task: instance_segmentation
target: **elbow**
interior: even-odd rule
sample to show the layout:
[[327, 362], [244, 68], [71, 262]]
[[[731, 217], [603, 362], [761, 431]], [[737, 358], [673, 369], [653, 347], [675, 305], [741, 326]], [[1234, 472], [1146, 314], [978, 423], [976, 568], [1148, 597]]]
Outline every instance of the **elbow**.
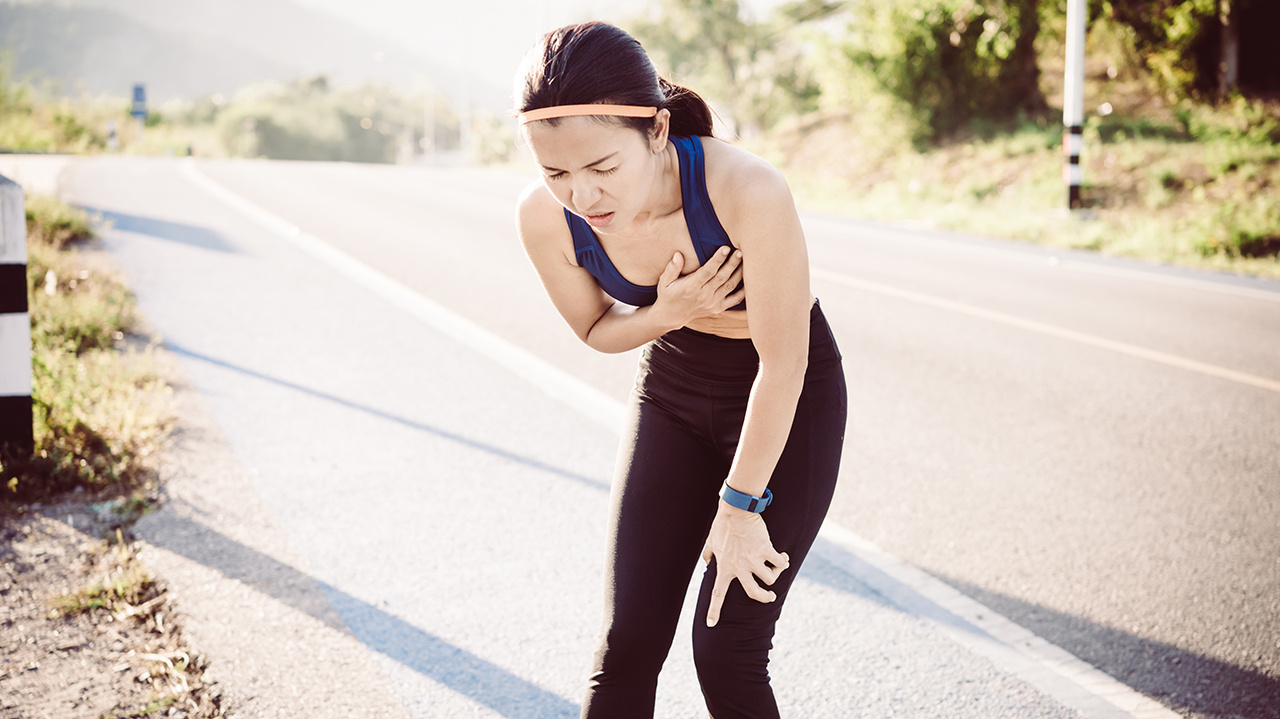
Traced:
[[625, 337], [620, 335], [610, 326], [616, 324], [609, 321], [609, 316], [617, 311], [617, 305], [613, 304], [604, 310], [588, 328], [578, 334], [581, 340], [590, 348], [601, 353], [614, 354], [622, 353], [637, 348], [639, 344], [629, 343]]
[[579, 334], [580, 339], [590, 348], [598, 352], [609, 354], [615, 354], [627, 351], [632, 347], [618, 346], [616, 342], [610, 341], [606, 333], [594, 331], [594, 326], [583, 333]]
[[619, 344], [615, 342], [610, 342], [596, 341], [589, 335], [583, 338], [585, 345], [598, 352], [608, 354], [616, 354], [623, 353], [636, 348], [639, 345]]
[[788, 352], [779, 356], [761, 360], [760, 371], [762, 378], [792, 387], [797, 394], [801, 389], [808, 366], [808, 352]]

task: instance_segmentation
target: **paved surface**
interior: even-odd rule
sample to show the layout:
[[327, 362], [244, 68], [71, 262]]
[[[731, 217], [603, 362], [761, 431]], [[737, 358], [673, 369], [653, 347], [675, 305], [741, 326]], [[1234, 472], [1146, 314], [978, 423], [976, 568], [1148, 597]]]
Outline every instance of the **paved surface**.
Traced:
[[[481, 351], [321, 263], [276, 228], [232, 212], [175, 162], [119, 160], [79, 166], [66, 189], [117, 223], [108, 239], [190, 380], [193, 430], [176, 454], [171, 509], [156, 519], [156, 560], [192, 577], [187, 600], [218, 657], [248, 712], [281, 717], [331, 695], [392, 715], [572, 716], [598, 614], [600, 535], [613, 438], [605, 425], [544, 394]], [[1206, 391], [1198, 373], [1010, 325], [968, 310], [996, 307], [1091, 336], [1109, 336], [1257, 377], [1275, 377], [1268, 310], [1241, 310], [1242, 294], [1188, 292], [1186, 283], [1137, 281], [1062, 260], [919, 235], [890, 249], [874, 226], [808, 220], [818, 290], [844, 344], [856, 412], [836, 520], [1144, 689], [1192, 712], [1266, 716], [1263, 701], [1274, 690], [1275, 542], [1273, 475], [1274, 392], [1218, 377]], [[1029, 662], [1008, 656], [1017, 632], [983, 624], [981, 605], [948, 602], [934, 580], [911, 585], [911, 567], [876, 565], [876, 551], [833, 531], [820, 561], [806, 566], [779, 639], [775, 670], [783, 703], [794, 716], [1068, 716], [1061, 670], [1037, 677], [1051, 646]], [[201, 173], [379, 269], [614, 396], [621, 359], [588, 356], [542, 323], [548, 308], [509, 235], [510, 180], [450, 184], [401, 168], [231, 163], [200, 165]], [[663, 684], [663, 716], [697, 716], [697, 691], [680, 641]], [[1179, 695], [1179, 665], [1208, 660], [1251, 705], [1215, 700], [1215, 686]], [[1202, 526], [1172, 527], [1168, 520], [1198, 506], [1236, 539], [1205, 561]], [[366, 210], [346, 215], [323, 189], [337, 185]], [[490, 497], [518, 491], [533, 505], [494, 507]], [[1100, 473], [1086, 463], [1121, 466], [1134, 454], [1151, 466]], [[1086, 697], [1071, 704], [1094, 716], [1116, 711]], [[469, 282], [477, 254], [491, 283]], [[1188, 323], [1169, 326], [1169, 302]], [[888, 257], [911, 252], [905, 273]], [[1190, 476], [1165, 488], [1146, 480]], [[276, 677], [297, 677], [292, 693]]]
[[[875, 224], [812, 216], [804, 218], [818, 293], [845, 351], [851, 401], [850, 428], [833, 518], [1162, 702], [1194, 715], [1280, 717], [1280, 496], [1280, 341], [1280, 284], [997, 242], [961, 239], [925, 230], [888, 230]], [[203, 174], [458, 313], [619, 398], [629, 385], [634, 360], [593, 354], [562, 327], [512, 238], [511, 204], [525, 177], [301, 164], [201, 163]], [[340, 202], [315, 202], [336, 192], [372, 212], [352, 216]], [[487, 281], [471, 281], [478, 265]]]
[[[197, 187], [174, 193], [178, 166], [89, 164], [77, 174], [80, 201], [115, 212], [117, 226], [105, 239], [130, 277], [145, 313], [161, 332], [212, 415], [223, 439], [202, 440], [216, 455], [181, 461], [200, 470], [176, 472], [170, 511], [140, 530], [171, 563], [183, 556], [199, 565], [182, 601], [203, 629], [192, 639], [215, 655], [239, 658], [214, 668], [248, 715], [342, 716], [374, 696], [388, 715], [547, 717], [574, 716], [598, 618], [606, 491], [616, 441], [609, 432], [245, 220], [238, 219]], [[971, 716], [1070, 716], [1069, 712], [832, 568], [816, 562], [789, 612], [790, 628], [779, 642], [775, 670], [781, 700], [793, 716], [881, 716], [891, 712], [930, 713], [945, 705]], [[686, 651], [678, 648], [662, 692], [661, 716], [697, 716], [699, 702]], [[256, 636], [270, 650], [266, 673], [250, 647]], [[167, 185], [165, 208], [149, 199]], [[127, 182], [94, 182], [93, 171]], [[324, 693], [316, 695], [309, 678], [319, 676]], [[353, 652], [347, 634], [367, 649]]]

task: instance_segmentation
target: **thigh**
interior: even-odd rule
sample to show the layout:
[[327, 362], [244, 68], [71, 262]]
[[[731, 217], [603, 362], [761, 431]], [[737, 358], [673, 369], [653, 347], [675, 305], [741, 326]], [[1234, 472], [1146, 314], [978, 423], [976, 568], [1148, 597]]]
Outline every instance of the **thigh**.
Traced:
[[[737, 610], [768, 622], [780, 612], [783, 601], [821, 526], [834, 494], [844, 439], [847, 411], [846, 387], [841, 366], [837, 360], [811, 372], [798, 402], [789, 437], [768, 484], [775, 498], [763, 515], [774, 549], [789, 554], [790, 566], [770, 588], [779, 596], [776, 602], [766, 605], [750, 599], [737, 581], [733, 582], [726, 597], [722, 618]], [[704, 575], [699, 610], [704, 613], [714, 581], [714, 562]]]
[[637, 622], [660, 634], [673, 632], [688, 584], [701, 552], [717, 507], [719, 485], [728, 469], [721, 456], [690, 430], [687, 420], [669, 407], [647, 398], [633, 398], [629, 408], [631, 431], [624, 435], [611, 497], [605, 592], [606, 626]]

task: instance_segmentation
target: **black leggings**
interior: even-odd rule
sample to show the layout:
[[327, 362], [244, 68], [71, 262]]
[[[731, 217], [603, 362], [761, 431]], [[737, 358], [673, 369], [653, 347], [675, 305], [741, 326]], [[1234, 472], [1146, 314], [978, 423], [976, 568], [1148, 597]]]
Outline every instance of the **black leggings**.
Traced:
[[[717, 494], [733, 460], [759, 358], [750, 339], [730, 339], [681, 328], [646, 346], [629, 407], [630, 431], [624, 434], [612, 495], [603, 629], [581, 716], [602, 719], [653, 717], [657, 677], [671, 645], [688, 583], [701, 554], [718, 505]], [[768, 486], [776, 498], [763, 515], [775, 548], [789, 555], [790, 566], [772, 586], [777, 601], [766, 604], [750, 599], [737, 581], [731, 584], [717, 627], [707, 629], [705, 619], [715, 575], [714, 559], [704, 574], [693, 624], [694, 659], [707, 707], [714, 719], [779, 716], [766, 669], [774, 630], [792, 582], [818, 532], [834, 492], [845, 428], [846, 390], [839, 352], [822, 312], [815, 303], [811, 313], [809, 364], [789, 438]]]

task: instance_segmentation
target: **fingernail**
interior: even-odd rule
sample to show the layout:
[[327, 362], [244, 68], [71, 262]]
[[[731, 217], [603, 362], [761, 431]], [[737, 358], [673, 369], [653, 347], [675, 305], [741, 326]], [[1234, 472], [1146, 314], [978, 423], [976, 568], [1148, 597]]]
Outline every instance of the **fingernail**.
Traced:
[[707, 621], [707, 625], [710, 629], [710, 627], [714, 627], [716, 624], [716, 620], [715, 620], [708, 618]]

